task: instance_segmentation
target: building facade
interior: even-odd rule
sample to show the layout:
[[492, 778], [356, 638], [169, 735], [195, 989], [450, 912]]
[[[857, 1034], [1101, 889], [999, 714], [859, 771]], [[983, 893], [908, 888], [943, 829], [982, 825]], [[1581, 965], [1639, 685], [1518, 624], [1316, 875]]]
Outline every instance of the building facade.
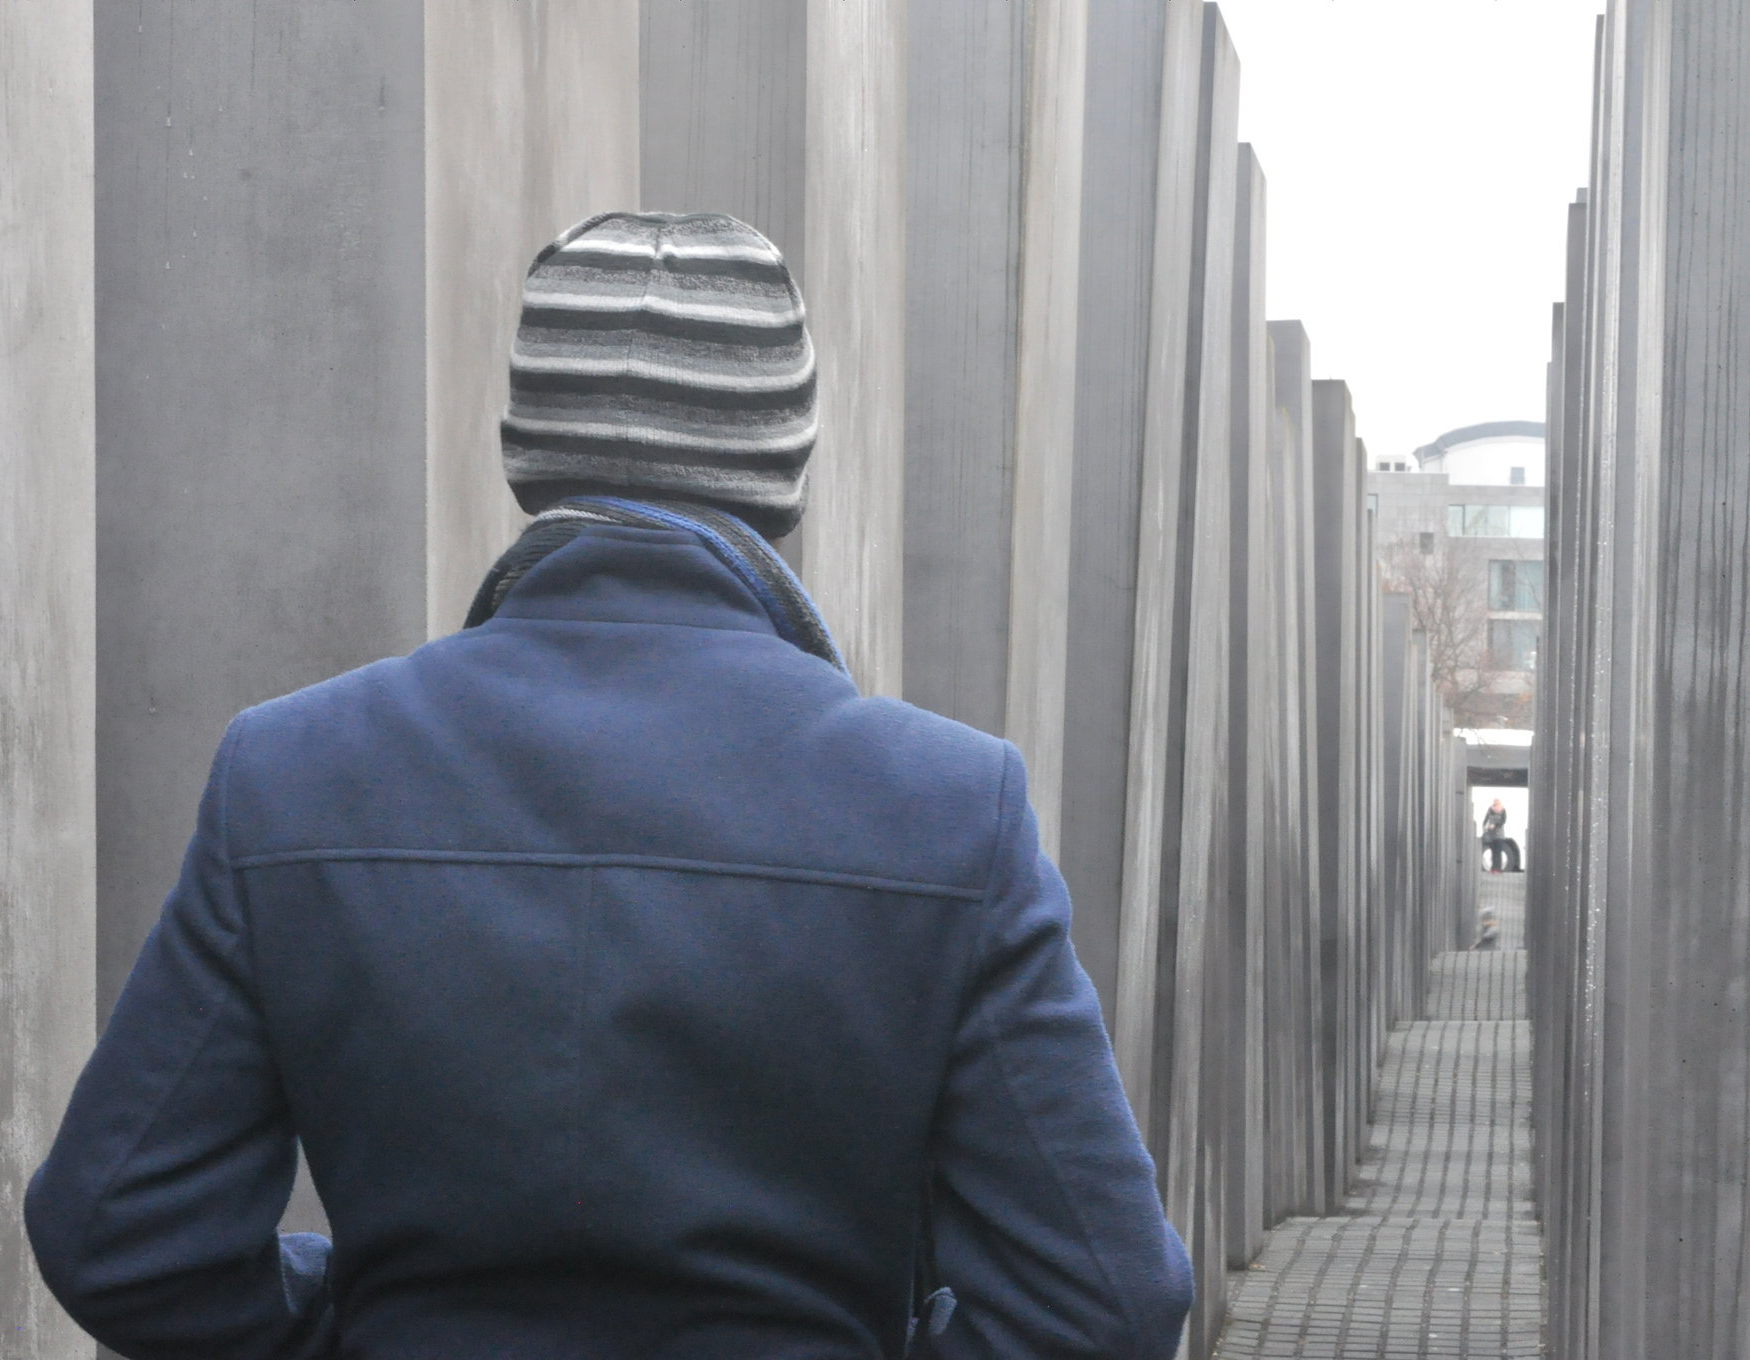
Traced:
[[1499, 422], [1454, 429], [1406, 458], [1379, 459], [1368, 462], [1367, 493], [1377, 516], [1377, 551], [1387, 587], [1409, 594], [1415, 619], [1427, 634], [1437, 679], [1457, 720], [1466, 727], [1530, 728], [1544, 607], [1545, 426], [1535, 422]]

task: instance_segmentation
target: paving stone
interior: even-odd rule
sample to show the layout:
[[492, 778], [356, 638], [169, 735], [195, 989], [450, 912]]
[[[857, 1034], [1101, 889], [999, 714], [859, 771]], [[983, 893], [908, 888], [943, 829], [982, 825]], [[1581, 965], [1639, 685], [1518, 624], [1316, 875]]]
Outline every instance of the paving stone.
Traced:
[[[1428, 1019], [1397, 1027], [1388, 1040], [1369, 1142], [1339, 1216], [1289, 1219], [1268, 1234], [1259, 1257], [1231, 1278], [1228, 1318], [1216, 1360], [1336, 1360], [1362, 1356], [1380, 1360], [1503, 1360], [1544, 1355], [1545, 1308], [1540, 1228], [1532, 1204], [1530, 1030], [1526, 1015], [1524, 951], [1512, 949], [1440, 954], [1432, 966]], [[1504, 942], [1523, 941], [1523, 878], [1484, 875], [1482, 897], [1502, 921]]]

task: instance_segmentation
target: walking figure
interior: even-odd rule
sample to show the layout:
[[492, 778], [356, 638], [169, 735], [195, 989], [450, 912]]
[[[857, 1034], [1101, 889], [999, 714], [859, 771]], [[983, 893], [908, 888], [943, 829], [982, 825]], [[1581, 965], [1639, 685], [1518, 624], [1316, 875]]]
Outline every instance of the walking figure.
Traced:
[[[1172, 1357], [1191, 1298], [1190, 1270], [1120, 1083], [1095, 991], [1071, 949], [1066, 885], [1041, 848], [1018, 751], [1008, 743], [891, 699], [861, 697], [816, 607], [770, 543], [797, 528], [817, 429], [815, 360], [799, 292], [773, 244], [729, 216], [613, 213], [586, 220], [539, 253], [526, 277], [502, 431], [503, 468], [531, 524], [485, 577], [463, 631], [242, 713], [224, 734], [183, 866], [25, 1202], [43, 1277], [77, 1322], [122, 1355], [160, 1357], [815, 1357]], [[278, 1233], [302, 1145], [333, 1236]]]

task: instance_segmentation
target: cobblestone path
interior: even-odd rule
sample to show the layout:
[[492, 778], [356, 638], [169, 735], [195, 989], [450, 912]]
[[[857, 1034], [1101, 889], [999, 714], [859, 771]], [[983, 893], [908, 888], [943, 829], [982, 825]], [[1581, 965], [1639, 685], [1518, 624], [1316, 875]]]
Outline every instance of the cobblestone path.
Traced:
[[1257, 1262], [1234, 1278], [1228, 1319], [1216, 1360], [1365, 1360], [1498, 1360], [1543, 1354], [1544, 1316], [1540, 1235], [1531, 1198], [1530, 1037], [1526, 1006], [1522, 875], [1483, 875], [1481, 899], [1501, 917], [1504, 949], [1496, 953], [1445, 953], [1435, 959], [1428, 1019], [1399, 1028], [1389, 1038], [1372, 1138], [1340, 1217], [1289, 1219], [1269, 1234]]

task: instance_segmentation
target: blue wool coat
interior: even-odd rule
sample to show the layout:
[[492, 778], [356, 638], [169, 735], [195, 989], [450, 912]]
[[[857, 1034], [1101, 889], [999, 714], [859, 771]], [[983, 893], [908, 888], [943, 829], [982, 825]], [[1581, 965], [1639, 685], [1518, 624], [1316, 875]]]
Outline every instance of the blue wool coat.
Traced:
[[[404, 1360], [867, 1359], [903, 1352], [921, 1188], [933, 1163], [939, 1274], [960, 1302], [934, 1353], [944, 1357], [1171, 1357], [1191, 1292], [1183, 1247], [1163, 1220], [1152, 1168], [1122, 1094], [1093, 990], [1070, 950], [1065, 885], [1039, 849], [1017, 752], [1005, 743], [895, 701], [861, 698], [841, 672], [781, 641], [753, 596], [688, 533], [600, 526], [539, 564], [489, 623], [243, 713], [220, 746], [183, 869], [27, 1196], [28, 1229], [47, 1283], [82, 1326], [127, 1357]], [[293, 1177], [301, 1138], [334, 1239], [276, 1234]]]

